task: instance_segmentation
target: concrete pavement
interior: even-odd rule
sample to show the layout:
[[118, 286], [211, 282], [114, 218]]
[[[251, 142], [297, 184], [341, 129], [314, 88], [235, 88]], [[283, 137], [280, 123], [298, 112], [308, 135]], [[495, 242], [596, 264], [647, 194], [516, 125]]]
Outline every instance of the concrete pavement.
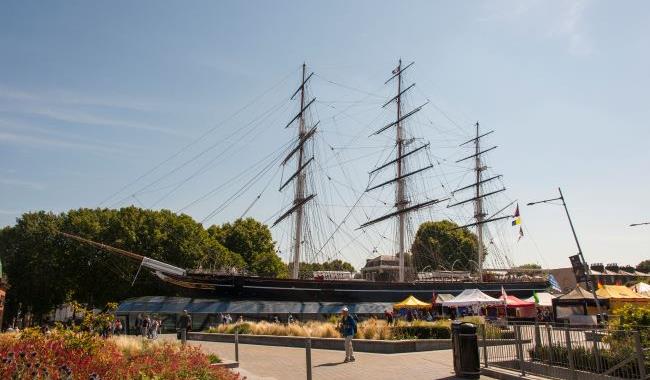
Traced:
[[[355, 353], [356, 362], [350, 363], [343, 363], [344, 351], [322, 350], [312, 349], [312, 372], [314, 380], [323, 379], [370, 379], [374, 380], [389, 379], [419, 380], [444, 379], [454, 379], [452, 356], [451, 350], [396, 354]], [[239, 356], [240, 368], [238, 372], [249, 380], [291, 380], [306, 379], [306, 354], [304, 348], [281, 347], [239, 344]], [[190, 341], [190, 344], [202, 347], [205, 352], [215, 353], [220, 357], [231, 360], [235, 360], [234, 344], [230, 343]], [[490, 379], [484, 375], [481, 379]]]

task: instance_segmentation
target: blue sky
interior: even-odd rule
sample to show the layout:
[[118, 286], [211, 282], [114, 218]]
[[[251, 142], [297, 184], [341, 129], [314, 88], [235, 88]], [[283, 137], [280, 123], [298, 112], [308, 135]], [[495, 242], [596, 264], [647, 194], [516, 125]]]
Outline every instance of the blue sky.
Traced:
[[[367, 184], [367, 172], [390, 152], [390, 136], [366, 137], [392, 118], [381, 106], [395, 89], [384, 83], [399, 58], [416, 63], [405, 79], [418, 84], [406, 102], [409, 108], [431, 101], [410, 125], [413, 135], [431, 142], [430, 156], [442, 164], [412, 187], [422, 196], [441, 197], [448, 188], [468, 183], [467, 171], [451, 163], [466, 152], [456, 146], [472, 136], [472, 124], [479, 119], [483, 128], [496, 130], [485, 143], [499, 146], [486, 161], [494, 173], [502, 175], [507, 194], [488, 203], [491, 212], [516, 199], [520, 202], [526, 237], [517, 243], [515, 230], [504, 224], [494, 230], [490, 237], [515, 263], [536, 262], [551, 267], [566, 266], [575, 249], [563, 212], [557, 205], [525, 207], [526, 202], [555, 196], [558, 185], [564, 190], [588, 261], [634, 263], [650, 258], [650, 228], [627, 228], [627, 224], [650, 220], [649, 175], [650, 110], [647, 91], [650, 86], [650, 5], [646, 2], [564, 1], [532, 1], [410, 2], [406, 4], [373, 1], [285, 2], [159, 2], [52, 2], [8, 1], [1, 4], [0, 27], [0, 225], [11, 225], [22, 212], [44, 209], [59, 212], [78, 207], [118, 207], [130, 204], [183, 211], [202, 221], [224, 202], [230, 203], [204, 223], [221, 223], [242, 215], [260, 192], [264, 195], [246, 214], [270, 222], [291, 196], [276, 192], [282, 171], [275, 166], [238, 199], [227, 199], [295, 135], [295, 128], [282, 128], [298, 109], [288, 98], [299, 83], [299, 65], [304, 61], [316, 73], [309, 92], [318, 98], [310, 118], [320, 120], [314, 188], [323, 183], [314, 231], [323, 243]], [[388, 211], [375, 201], [392, 197], [391, 188], [360, 201], [361, 212], [347, 219], [325, 258], [341, 256], [358, 266], [375, 251], [390, 252], [394, 244], [390, 225], [363, 232], [355, 230], [359, 223]], [[471, 211], [437, 207], [411, 221], [448, 217], [466, 223]], [[288, 259], [288, 224], [273, 229], [283, 257]], [[157, 169], [121, 192], [116, 192], [153, 168]]]

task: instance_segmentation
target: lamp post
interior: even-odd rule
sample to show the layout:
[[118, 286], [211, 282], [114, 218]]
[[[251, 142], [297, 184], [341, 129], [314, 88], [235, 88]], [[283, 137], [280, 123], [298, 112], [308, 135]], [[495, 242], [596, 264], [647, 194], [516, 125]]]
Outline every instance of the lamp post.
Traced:
[[599, 314], [602, 318], [600, 305], [592, 279], [591, 270], [584, 257], [577, 235], [564, 198], [562, 193], [561, 188], [558, 187], [560, 197], [533, 202], [531, 202], [526, 205], [530, 206], [541, 203], [548, 203], [554, 201], [560, 200], [561, 201], [567, 216], [572, 232], [574, 239], [578, 249], [578, 253], [583, 264], [585, 272], [587, 276], [586, 284], [593, 295], [595, 300], [598, 316]]

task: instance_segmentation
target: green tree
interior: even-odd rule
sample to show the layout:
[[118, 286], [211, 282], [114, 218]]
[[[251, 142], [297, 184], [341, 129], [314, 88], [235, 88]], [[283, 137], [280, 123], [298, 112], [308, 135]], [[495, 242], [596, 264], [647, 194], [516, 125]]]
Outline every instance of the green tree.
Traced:
[[137, 279], [131, 287], [138, 265], [130, 259], [112, 254], [67, 238], [56, 231], [64, 231], [106, 244], [185, 268], [243, 268], [246, 264], [241, 256], [229, 250], [211, 236], [202, 226], [187, 215], [177, 215], [167, 210], [157, 211], [127, 207], [119, 210], [105, 209], [80, 209], [57, 215], [45, 212], [27, 213], [19, 218], [15, 226], [0, 230], [0, 258], [11, 287], [7, 297], [7, 307], [9, 316], [17, 311], [20, 303], [23, 312], [30, 310], [37, 316], [64, 302], [74, 300], [94, 306], [129, 297], [148, 295], [176, 295], [179, 289], [161, 281], [145, 270], [141, 271]]
[[644, 273], [650, 273], [650, 260], [645, 260], [641, 262], [636, 266], [636, 270], [637, 270]]
[[458, 228], [457, 224], [449, 220], [423, 222], [419, 227], [411, 248], [413, 263], [417, 270], [422, 270], [427, 267], [435, 270], [440, 269], [450, 270], [453, 266], [453, 270], [476, 270], [476, 264], [471, 261], [478, 262], [477, 248], [478, 242], [476, 235], [465, 228]]
[[[323, 263], [312, 263], [300, 262], [300, 273], [310, 274], [315, 271], [339, 271], [356, 272], [355, 268], [348, 262], [343, 261], [339, 259], [335, 259], [337, 260], [327, 261]], [[288, 271], [291, 272], [293, 267], [293, 263], [288, 263]]]
[[245, 263], [246, 269], [255, 274], [263, 276], [278, 277], [284, 277], [288, 274], [286, 265], [282, 261], [275, 251], [275, 244], [268, 226], [252, 218], [238, 219], [231, 223], [226, 223], [220, 226], [214, 225], [208, 228], [208, 233], [218, 242], [234, 253], [240, 255]]

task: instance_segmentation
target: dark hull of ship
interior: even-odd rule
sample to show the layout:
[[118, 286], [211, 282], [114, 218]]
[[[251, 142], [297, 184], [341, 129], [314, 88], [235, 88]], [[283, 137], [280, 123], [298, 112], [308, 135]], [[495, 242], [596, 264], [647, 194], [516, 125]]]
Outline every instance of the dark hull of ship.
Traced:
[[505, 282], [416, 282], [412, 283], [378, 282], [354, 280], [303, 280], [234, 276], [193, 275], [183, 276], [159, 275], [161, 279], [176, 286], [182, 295], [194, 298], [210, 298], [240, 300], [263, 300], [309, 302], [338, 302], [347, 303], [370, 302], [399, 302], [411, 295], [423, 300], [430, 300], [434, 291], [439, 294], [444, 293], [457, 295], [466, 289], [476, 288], [497, 298], [501, 293], [502, 287], [508, 294], [523, 298], [529, 297], [535, 292], [547, 291], [549, 284], [545, 281]]

